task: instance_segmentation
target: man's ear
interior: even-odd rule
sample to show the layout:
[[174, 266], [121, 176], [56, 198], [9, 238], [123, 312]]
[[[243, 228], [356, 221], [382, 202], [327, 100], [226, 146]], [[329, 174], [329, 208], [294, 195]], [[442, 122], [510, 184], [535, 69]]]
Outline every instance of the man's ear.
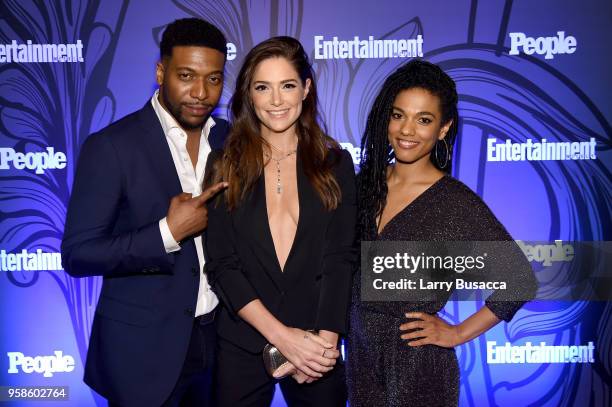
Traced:
[[165, 66], [164, 62], [160, 60], [160, 61], [157, 62], [156, 67], [156, 81], [159, 86], [162, 86], [165, 72]]

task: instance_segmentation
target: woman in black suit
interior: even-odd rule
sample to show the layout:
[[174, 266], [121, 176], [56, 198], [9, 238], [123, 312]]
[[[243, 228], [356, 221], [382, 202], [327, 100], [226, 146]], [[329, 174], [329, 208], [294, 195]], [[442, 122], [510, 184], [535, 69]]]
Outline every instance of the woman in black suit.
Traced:
[[247, 55], [238, 77], [231, 107], [233, 125], [223, 154], [210, 155], [213, 181], [223, 180], [229, 183], [228, 189], [209, 206], [209, 220], [206, 236], [207, 272], [213, 288], [224, 303], [218, 321], [219, 346], [216, 391], [219, 406], [258, 406], [271, 404], [276, 379], [266, 374], [261, 352], [267, 343], [276, 347], [291, 363], [292, 377], [279, 381], [285, 399], [291, 405], [344, 406], [346, 402], [343, 365], [337, 348], [339, 336], [345, 333], [355, 252], [353, 246], [356, 213], [353, 163], [348, 153], [339, 149], [338, 144], [323, 132], [317, 123], [317, 94], [313, 75], [306, 53], [298, 41], [289, 37], [276, 37], [260, 43]]

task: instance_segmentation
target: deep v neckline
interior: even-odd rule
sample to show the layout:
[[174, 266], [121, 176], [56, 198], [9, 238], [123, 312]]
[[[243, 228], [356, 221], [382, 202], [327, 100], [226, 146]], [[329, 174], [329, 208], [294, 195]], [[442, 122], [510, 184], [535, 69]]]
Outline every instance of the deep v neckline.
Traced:
[[270, 241], [272, 245], [274, 259], [279, 271], [284, 274], [293, 252], [300, 228], [302, 217], [302, 204], [300, 182], [301, 173], [300, 168], [299, 148], [296, 157], [296, 183], [298, 203], [298, 218], [295, 233], [283, 267], [281, 267], [276, 248], [276, 244], [272, 235], [268, 210], [267, 201], [265, 172], [262, 173], [263, 191], [263, 206], [265, 217], [266, 230]]
[[[445, 173], [443, 176], [428, 187], [420, 194], [416, 196], [413, 200], [408, 203], [399, 211], [391, 218], [389, 220], [382, 229], [378, 233], [378, 230], [380, 223], [377, 223], [376, 228], [377, 226], [377, 240], [383, 235], [385, 231], [389, 226], [391, 224], [401, 215], [412, 207], [413, 207], [415, 203], [422, 199], [423, 196], [428, 194], [436, 186], [438, 185], [449, 176]], [[382, 211], [381, 216], [382, 218]]]

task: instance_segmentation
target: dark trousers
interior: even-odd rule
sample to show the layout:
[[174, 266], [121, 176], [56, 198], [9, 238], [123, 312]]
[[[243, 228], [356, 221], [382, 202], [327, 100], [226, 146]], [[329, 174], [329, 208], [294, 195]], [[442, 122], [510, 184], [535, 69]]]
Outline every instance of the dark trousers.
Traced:
[[[278, 381], [269, 376], [265, 370], [261, 353], [253, 354], [242, 349], [225, 340], [219, 338], [217, 352], [217, 359], [214, 390], [218, 407], [260, 407], [269, 406], [273, 398], [275, 385]], [[320, 379], [310, 384], [299, 384], [291, 377], [284, 378], [279, 383], [285, 400], [290, 407], [312, 406], [323, 407], [345, 407], [347, 398], [345, 379], [344, 364], [339, 360], [333, 370]]]
[[[215, 359], [216, 345], [216, 327], [214, 321], [214, 311], [195, 319], [194, 322], [187, 354], [180, 374], [176, 384], [168, 399], [163, 403], [162, 407], [213, 407], [212, 392], [212, 387]], [[113, 403], [109, 402], [109, 407], [128, 407]]]

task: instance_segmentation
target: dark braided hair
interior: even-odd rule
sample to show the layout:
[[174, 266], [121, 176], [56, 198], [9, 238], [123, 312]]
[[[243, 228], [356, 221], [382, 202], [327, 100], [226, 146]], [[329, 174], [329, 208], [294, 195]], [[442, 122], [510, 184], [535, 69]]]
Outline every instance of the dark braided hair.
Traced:
[[443, 125], [452, 120], [452, 124], [445, 137], [448, 153], [442, 142], [438, 141], [434, 147], [440, 157], [448, 155], [448, 163], [440, 165], [433, 152], [430, 156], [432, 163], [439, 169], [447, 173], [451, 172], [452, 151], [458, 128], [458, 117], [457, 104], [458, 98], [454, 81], [438, 66], [424, 60], [414, 59], [402, 66], [387, 78], [375, 100], [368, 116], [366, 127], [362, 138], [361, 147], [362, 154], [358, 179], [358, 235], [361, 240], [373, 240], [377, 234], [376, 220], [382, 212], [386, 201], [387, 191], [386, 175], [387, 167], [394, 157], [393, 151], [388, 140], [388, 127], [394, 100], [401, 91], [413, 88], [423, 88], [439, 98]]

